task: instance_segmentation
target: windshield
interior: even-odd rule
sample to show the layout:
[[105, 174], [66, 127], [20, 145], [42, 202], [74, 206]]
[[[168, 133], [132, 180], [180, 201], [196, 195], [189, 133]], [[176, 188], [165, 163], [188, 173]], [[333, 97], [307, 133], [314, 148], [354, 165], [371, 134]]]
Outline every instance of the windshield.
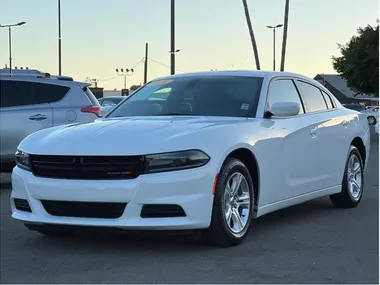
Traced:
[[152, 81], [136, 92], [124, 101], [105, 117], [145, 116], [181, 115], [200, 116], [218, 116], [241, 117], [252, 117], [255, 115], [263, 78], [259, 77], [225, 76], [211, 75], [213, 76], [193, 77], [188, 77], [159, 80]]

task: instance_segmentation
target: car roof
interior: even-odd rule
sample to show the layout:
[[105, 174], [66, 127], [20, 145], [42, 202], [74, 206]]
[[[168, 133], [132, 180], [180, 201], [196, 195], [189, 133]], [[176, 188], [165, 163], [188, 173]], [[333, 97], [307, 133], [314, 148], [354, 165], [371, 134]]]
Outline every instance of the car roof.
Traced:
[[216, 71], [204, 71], [198, 72], [184, 73], [160, 77], [153, 80], [160, 80], [178, 78], [194, 77], [213, 76], [217, 75], [226, 76], [245, 76], [258, 77], [271, 78], [281, 76], [285, 76], [301, 78], [308, 80], [312, 80], [312, 79], [303, 75], [295, 73], [287, 72], [272, 71], [250, 70], [220, 70]]

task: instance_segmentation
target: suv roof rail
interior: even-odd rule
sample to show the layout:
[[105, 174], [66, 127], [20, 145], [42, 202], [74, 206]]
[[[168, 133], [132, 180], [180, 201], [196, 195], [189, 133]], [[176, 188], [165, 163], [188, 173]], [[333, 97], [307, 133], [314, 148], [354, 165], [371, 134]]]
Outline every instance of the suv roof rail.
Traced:
[[9, 68], [3, 68], [5, 69], [0, 69], [0, 77], [29, 77], [38, 78], [51, 79], [67, 81], [74, 81], [72, 77], [66, 76], [51, 75], [50, 73], [45, 73], [35, 69], [12, 69], [12, 73], [11, 74]]

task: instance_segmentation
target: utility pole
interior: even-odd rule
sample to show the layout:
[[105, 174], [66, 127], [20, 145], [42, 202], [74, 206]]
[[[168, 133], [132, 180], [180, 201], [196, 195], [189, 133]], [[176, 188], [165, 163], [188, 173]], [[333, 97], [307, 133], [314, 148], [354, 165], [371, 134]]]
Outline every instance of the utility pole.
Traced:
[[148, 83], [147, 82], [148, 66], [148, 43], [146, 43], [145, 48], [145, 55], [144, 70], [144, 84]]
[[282, 45], [281, 62], [280, 71], [284, 71], [285, 65], [286, 48], [287, 42], [288, 28], [289, 10], [289, 1], [291, 0], [285, 0], [285, 4], [284, 21], [284, 25], [283, 38]]
[[171, 65], [170, 63], [171, 71], [171, 75], [175, 74], [175, 0], [171, 0], [171, 8], [170, 31], [171, 29], [170, 34], [171, 41], [170, 46], [171, 46], [170, 53]]

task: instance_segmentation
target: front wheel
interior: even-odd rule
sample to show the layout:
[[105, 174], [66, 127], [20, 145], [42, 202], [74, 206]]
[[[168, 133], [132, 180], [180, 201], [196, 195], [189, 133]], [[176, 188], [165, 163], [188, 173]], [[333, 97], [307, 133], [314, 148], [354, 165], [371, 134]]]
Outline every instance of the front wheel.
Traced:
[[211, 221], [210, 227], [203, 232], [202, 240], [210, 244], [222, 246], [233, 246], [241, 243], [247, 235], [250, 227], [254, 205], [254, 188], [251, 176], [247, 168], [240, 160], [233, 158], [228, 158], [223, 165], [218, 177], [214, 199]]
[[364, 186], [364, 167], [361, 155], [357, 148], [355, 146], [351, 146], [347, 160], [344, 174], [342, 182], [342, 189], [340, 193], [334, 194], [330, 196], [333, 205], [339, 208], [352, 208], [357, 206], [360, 202], [362, 197]]

